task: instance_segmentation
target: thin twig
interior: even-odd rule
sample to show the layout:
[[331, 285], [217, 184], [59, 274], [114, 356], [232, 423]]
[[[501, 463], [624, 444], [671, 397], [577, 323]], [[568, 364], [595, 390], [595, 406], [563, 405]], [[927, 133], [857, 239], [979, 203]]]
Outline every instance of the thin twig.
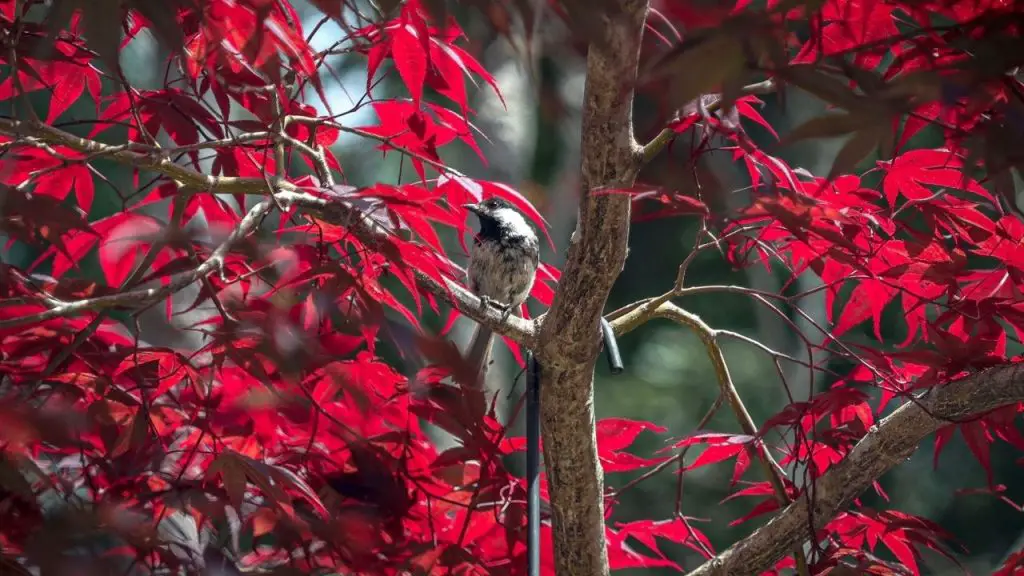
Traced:
[[[650, 141], [642, 147], [641, 156], [641, 164], [647, 164], [662, 151], [676, 136], [675, 130], [670, 127], [666, 127]], [[776, 85], [773, 79], [763, 81], [745, 86], [739, 90], [739, 96], [769, 94], [775, 92]], [[716, 100], [711, 102], [702, 107], [702, 110], [709, 114], [716, 112], [723, 102], [719, 94]]]
[[194, 282], [221, 267], [225, 256], [236, 243], [253, 231], [262, 217], [269, 212], [273, 205], [272, 201], [266, 200], [253, 207], [223, 243], [218, 246], [208, 259], [194, 269], [181, 275], [167, 284], [158, 288], [131, 290], [110, 295], [62, 303], [46, 311], [33, 315], [16, 317], [0, 321], [0, 329], [40, 322], [52, 319], [74, 315], [89, 311], [123, 307], [135, 308], [148, 306], [188, 286]]
[[[654, 467], [640, 476], [628, 482], [622, 486], [611, 491], [609, 497], [618, 497], [623, 493], [644, 481], [656, 475], [676, 462], [683, 460], [693, 444], [689, 444], [681, 449], [676, 455]], [[703, 429], [724, 403], [724, 396], [719, 394], [710, 408], [701, 419], [696, 426], [697, 429]]]
[[[664, 318], [686, 326], [695, 331], [704, 344], [713, 366], [721, 393], [731, 407], [743, 433], [754, 438], [753, 444], [764, 473], [781, 508], [789, 505], [791, 501], [785, 487], [783, 472], [763, 441], [757, 437], [758, 429], [732, 381], [718, 338], [718, 333], [696, 315], [688, 312], [668, 301], [659, 302], [664, 296], [638, 307], [615, 320], [612, 325], [617, 335], [625, 333], [654, 318]], [[806, 558], [802, 546], [796, 545], [792, 550], [799, 575], [804, 576], [809, 574]]]

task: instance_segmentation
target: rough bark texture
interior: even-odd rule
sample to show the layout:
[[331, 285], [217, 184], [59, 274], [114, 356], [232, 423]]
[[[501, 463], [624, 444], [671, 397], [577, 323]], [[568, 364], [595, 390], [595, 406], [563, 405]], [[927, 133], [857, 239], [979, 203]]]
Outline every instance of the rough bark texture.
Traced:
[[1024, 401], [1024, 364], [1012, 364], [990, 369], [938, 388], [919, 401], [907, 403], [883, 420], [858, 443], [847, 457], [815, 482], [811, 494], [815, 501], [808, 519], [808, 497], [800, 498], [755, 532], [690, 573], [689, 576], [707, 576], [718, 575], [741, 576], [758, 574], [770, 568], [794, 546], [806, 542], [811, 536], [808, 529], [812, 522], [816, 530], [821, 528], [874, 481], [887, 471], [911, 456], [925, 437], [951, 422], [966, 419], [1012, 403]]
[[602, 32], [593, 38], [588, 50], [582, 129], [581, 197], [577, 227], [572, 237], [559, 288], [552, 306], [541, 326], [536, 351], [540, 360], [542, 389], [542, 433], [552, 508], [555, 559], [558, 574], [602, 575], [608, 572], [603, 509], [603, 477], [597, 454], [593, 406], [593, 369], [600, 351], [599, 324], [610, 289], [625, 264], [630, 216], [630, 200], [625, 194], [594, 194], [601, 187], [631, 187], [639, 164], [640, 150], [632, 135], [633, 84], [636, 78], [642, 32], [648, 8], [647, 0], [620, 0], [606, 13]]

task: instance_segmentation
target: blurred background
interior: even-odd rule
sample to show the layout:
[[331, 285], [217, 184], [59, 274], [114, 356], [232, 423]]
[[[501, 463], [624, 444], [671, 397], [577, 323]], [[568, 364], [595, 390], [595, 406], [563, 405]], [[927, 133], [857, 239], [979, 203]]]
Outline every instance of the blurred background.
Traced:
[[[455, 13], [470, 39], [468, 48], [494, 76], [504, 95], [504, 106], [485, 85], [471, 98], [486, 164], [459, 142], [441, 150], [446, 163], [467, 174], [516, 186], [547, 218], [558, 250], [543, 253], [544, 262], [561, 268], [567, 241], [575, 225], [579, 155], [580, 106], [584, 87], [584, 58], [557, 24], [546, 25], [534, 40], [530, 56], [495, 33], [478, 12]], [[620, 340], [627, 372], [613, 378], [599, 362], [596, 386], [597, 418], [616, 417], [650, 421], [669, 429], [666, 435], [642, 434], [631, 451], [647, 456], [666, 445], [666, 440], [692, 434], [718, 394], [711, 364], [696, 334], [670, 322], [654, 321]], [[906, 463], [880, 480], [892, 502], [884, 503], [872, 492], [864, 496], [865, 505], [890, 506], [937, 521], [966, 548], [955, 554], [972, 573], [987, 573], [1022, 541], [1024, 514], [992, 495], [956, 493], [958, 489], [986, 487], [985, 473], [957, 434], [934, 467], [930, 440]], [[673, 285], [678, 267], [694, 245], [699, 220], [687, 216], [637, 224], [631, 232], [629, 258], [608, 303], [608, 312], [640, 299], [661, 294]], [[742, 498], [719, 504], [730, 492], [731, 462], [687, 472], [682, 488], [682, 510], [720, 551], [752, 531], [766, 516], [731, 528], [729, 523], [747, 514], [758, 500]], [[731, 329], [779, 351], [807, 361], [807, 348], [782, 319], [741, 295], [710, 295], [677, 302], [716, 329]], [[755, 421], [760, 424], [787, 404], [783, 381], [771, 358], [749, 344], [728, 338], [722, 343], [731, 374]], [[345, 133], [335, 148], [349, 185], [408, 182], [416, 175], [397, 153], [383, 157], [371, 143]], [[674, 467], [622, 493], [613, 520], [667, 519], [674, 513], [678, 484]], [[694, 260], [687, 274], [687, 285], [736, 284], [771, 292], [779, 292], [787, 278], [758, 266], [735, 271], [712, 249]], [[350, 52], [327, 59], [323, 74], [328, 97], [334, 111], [353, 107], [366, 90], [366, 56]], [[144, 34], [131, 43], [120, 61], [134, 86], [156, 88], [163, 85], [167, 53], [150, 37]], [[759, 126], [745, 125], [752, 137], [767, 150], [816, 175], [826, 175], [841, 142], [816, 141], [773, 150], [773, 137]], [[640, 182], [680, 190], [692, 190], [693, 172], [687, 135], [642, 172]], [[775, 96], [765, 96], [762, 113], [780, 134], [825, 110], [824, 105], [807, 94], [791, 91], [784, 104]], [[171, 326], [159, 306], [142, 317], [141, 336], [150, 344], [188, 346], [194, 336], [177, 328], [192, 319], [183, 316]], [[109, 185], [97, 184], [92, 219], [116, 212], [122, 204], [114, 188], [132, 189], [131, 174], [121, 166], [100, 162]], [[1024, 502], [1024, 474], [1011, 451], [997, 441], [991, 452], [996, 481], [1006, 485], [1008, 499]], [[726, 190], [741, 190], [750, 184], [744, 168], [733, 164], [728, 152], [713, 152], [701, 158], [700, 169], [712, 173]], [[503, 348], [489, 385], [502, 390], [506, 417], [524, 388], [518, 367]], [[796, 400], [826, 388], [833, 382], [798, 365], [783, 365], [782, 375]], [[649, 94], [639, 94], [635, 116], [638, 139], [644, 141], [658, 132], [666, 116]], [[94, 104], [87, 96], [59, 119], [71, 132], [88, 132], [88, 124], [75, 126], [74, 121], [95, 118]], [[344, 37], [344, 30], [331, 22], [321, 24], [312, 42], [314, 49], [324, 50]], [[801, 309], [819, 325], [827, 326], [824, 291], [802, 301]], [[703, 559], [691, 550], [665, 542], [662, 548], [684, 569], [695, 568]], [[920, 567], [928, 574], [961, 573], [952, 562], [926, 551]], [[376, 98], [405, 96], [397, 75], [391, 73], [374, 89]], [[740, 432], [729, 410], [721, 410], [705, 428], [715, 432]], [[302, 0], [294, 0], [307, 34], [317, 26], [322, 14]], [[378, 120], [367, 105], [342, 120], [351, 126], [369, 126]], [[5, 255], [14, 265], [25, 265], [38, 255], [18, 247]], [[900, 316], [890, 310], [883, 322], [883, 334], [900, 334]], [[793, 313], [791, 318], [811, 340], [821, 341], [811, 323]], [[818, 278], [808, 274], [787, 290], [801, 293], [815, 287]], [[610, 486], [621, 486], [640, 474], [612, 474], [605, 477]], [[464, 343], [472, 326], [469, 321], [456, 326], [453, 337]], [[850, 365], [815, 355], [813, 362], [828, 362], [829, 368], [841, 372]], [[847, 338], [867, 340], [873, 338], [863, 326], [850, 332]], [[95, 261], [85, 261], [83, 273], [102, 278]], [[938, 146], [942, 140], [925, 132], [919, 146]], [[31, 96], [39, 110], [46, 110], [45, 91]], [[456, 238], [448, 238], [450, 253], [461, 264]], [[760, 481], [755, 465], [744, 478]], [[314, 93], [306, 101], [325, 112]], [[196, 293], [184, 292], [177, 299], [191, 302]], [[434, 318], [428, 324], [439, 330], [444, 319]], [[400, 362], [394, 350], [384, 351], [391, 361]], [[537, 315], [543, 308], [533, 301], [531, 311]], [[115, 129], [108, 132], [110, 138], [124, 138]], [[295, 161], [294, 172], [306, 170]], [[726, 201], [743, 201], [740, 194]]]

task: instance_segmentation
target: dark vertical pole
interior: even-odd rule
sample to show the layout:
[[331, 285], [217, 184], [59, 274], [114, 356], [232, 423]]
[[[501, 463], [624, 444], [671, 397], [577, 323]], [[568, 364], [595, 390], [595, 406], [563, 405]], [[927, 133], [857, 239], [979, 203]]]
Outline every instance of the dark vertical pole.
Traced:
[[[526, 458], [527, 493], [527, 576], [540, 576], [540, 500], [539, 487], [541, 434], [540, 411], [540, 381], [539, 366], [532, 351], [527, 351], [526, 430], [527, 451]], [[616, 375], [622, 373], [624, 369], [614, 332], [609, 322], [603, 318], [601, 324], [603, 339], [611, 373]]]
[[540, 576], [540, 504], [539, 483], [540, 461], [540, 437], [541, 433], [540, 420], [539, 366], [531, 351], [528, 356], [526, 414], [527, 464], [527, 536], [528, 576]]

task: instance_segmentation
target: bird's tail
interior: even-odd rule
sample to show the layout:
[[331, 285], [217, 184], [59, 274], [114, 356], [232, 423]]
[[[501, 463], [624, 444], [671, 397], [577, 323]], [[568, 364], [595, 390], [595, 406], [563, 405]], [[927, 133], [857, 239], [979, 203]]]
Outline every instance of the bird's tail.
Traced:
[[470, 341], [470, 344], [466, 356], [467, 361], [482, 381], [487, 369], [490, 358], [491, 345], [494, 338], [493, 332], [489, 327], [478, 325]]

